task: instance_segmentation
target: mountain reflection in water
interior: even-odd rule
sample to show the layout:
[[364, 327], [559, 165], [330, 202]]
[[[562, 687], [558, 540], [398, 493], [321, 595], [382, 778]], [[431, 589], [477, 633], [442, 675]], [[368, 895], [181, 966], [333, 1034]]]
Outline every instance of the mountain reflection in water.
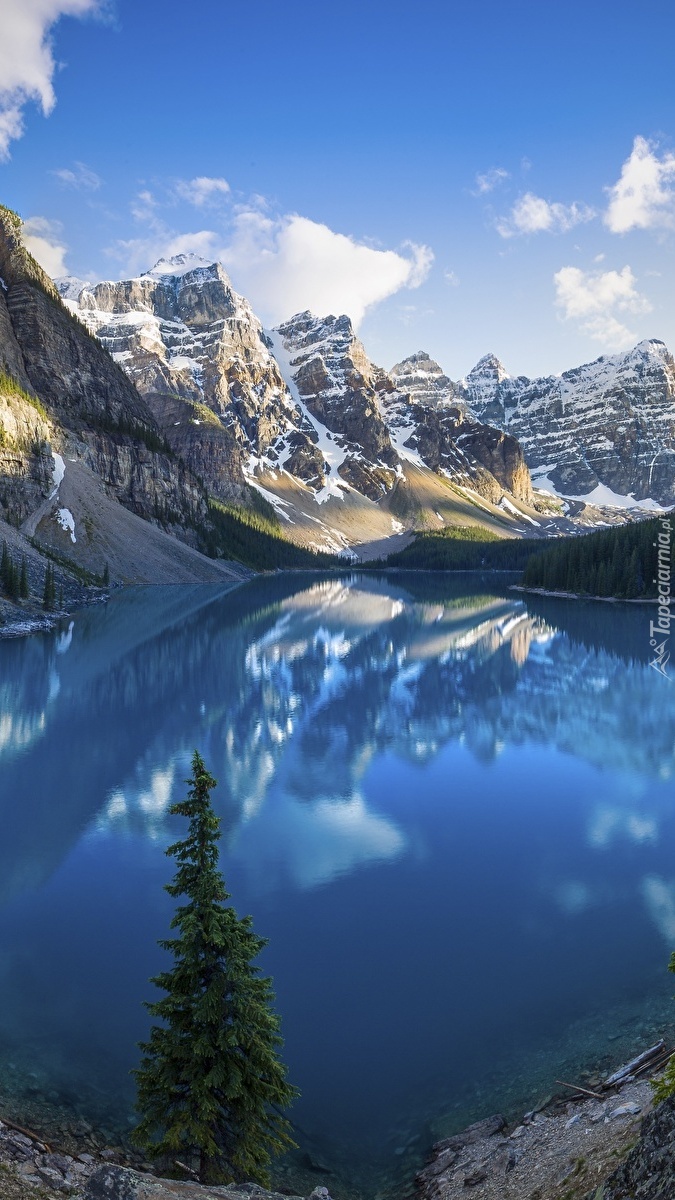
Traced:
[[66, 622], [58, 633], [0, 643], [0, 1051], [36, 1071], [42, 1087], [85, 1094], [87, 1080], [108, 1096], [108, 1122], [129, 1112], [126, 1075], [146, 1026], [141, 1005], [171, 910], [161, 888], [171, 870], [162, 852], [181, 827], [167, 810], [182, 792], [192, 750], [198, 747], [219, 782], [215, 799], [223, 824], [223, 867], [236, 903], [271, 940], [263, 965], [274, 974], [293, 1079], [304, 1091], [296, 1116], [303, 1128], [384, 1155], [402, 1120], [428, 1130], [442, 1110], [449, 1121], [496, 1107], [495, 1069], [549, 1054], [553, 1078], [575, 1051], [572, 1029], [609, 1004], [627, 1021], [648, 1010], [655, 996], [666, 1014], [665, 956], [675, 938], [675, 867], [672, 863], [675, 692], [646, 665], [648, 614], [642, 607], [561, 604], [502, 590], [487, 578], [353, 575], [342, 578], [287, 576], [258, 580], [232, 593], [204, 587], [130, 589]]

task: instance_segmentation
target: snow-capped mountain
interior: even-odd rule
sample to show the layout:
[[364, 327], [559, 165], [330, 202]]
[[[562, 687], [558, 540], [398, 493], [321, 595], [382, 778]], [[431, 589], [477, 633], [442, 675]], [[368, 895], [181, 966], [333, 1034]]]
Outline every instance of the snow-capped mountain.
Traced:
[[493, 354], [483, 357], [464, 380], [454, 381], [422, 350], [385, 371], [370, 361], [347, 316], [297, 314], [274, 330], [265, 330], [246, 299], [236, 293], [222, 265], [191, 255], [177, 255], [135, 279], [92, 284], [68, 278], [57, 282], [63, 301], [103, 343], [143, 396], [171, 447], [216, 499], [246, 498], [251, 485], [272, 503], [289, 537], [306, 545], [334, 550], [385, 539], [409, 529], [478, 522], [496, 530], [532, 535], [563, 531], [569, 523], [547, 507], [541, 492], [558, 493], [575, 519], [605, 520], [610, 509], [623, 520], [631, 507], [651, 508], [675, 503], [675, 364], [662, 342], [643, 342], [629, 353], [606, 357], [553, 378], [512, 377]]
[[535, 379], [509, 376], [500, 362], [492, 355], [484, 357], [460, 385], [465, 400], [479, 418], [510, 432], [522, 445], [535, 482], [568, 497], [581, 498], [590, 503], [631, 507], [635, 504], [668, 506], [675, 503], [675, 361], [662, 341], [648, 339], [626, 353], [606, 356], [557, 376]]
[[464, 395], [462, 387], [451, 380], [443, 371], [440, 365], [436, 362], [424, 351], [418, 351], [392, 367], [390, 374], [398, 390], [411, 395], [418, 404], [432, 408], [442, 407], [448, 404], [464, 403]]
[[501, 429], [478, 420], [467, 404], [465, 391], [443, 374], [441, 367], [424, 352], [419, 352], [393, 367], [391, 375], [397, 390], [386, 402], [392, 427], [399, 423], [407, 437], [402, 446], [414, 448], [428, 467], [442, 471], [465, 486], [478, 489], [483, 496], [504, 507], [504, 489], [529, 506], [534, 500], [530, 476], [521, 447], [515, 437]]
[[[432, 523], [480, 523], [517, 532], [534, 531], [533, 513], [523, 516], [514, 502], [529, 505], [532, 498], [529, 476], [517, 441], [508, 433], [487, 426], [460, 407], [437, 414], [430, 406], [415, 402], [395, 377], [370, 362], [347, 316], [317, 318], [307, 311], [266, 332], [247, 301], [235, 292], [221, 264], [179, 254], [133, 280], [92, 284], [69, 278], [57, 282], [63, 301], [106, 347], [143, 395], [171, 446], [217, 498], [245, 497], [247, 484], [260, 489], [286, 523], [289, 537], [328, 550], [387, 536], [425, 521], [430, 507]], [[419, 491], [422, 476], [426, 499], [400, 497], [406, 488]], [[463, 490], [449, 494], [449, 484]]]

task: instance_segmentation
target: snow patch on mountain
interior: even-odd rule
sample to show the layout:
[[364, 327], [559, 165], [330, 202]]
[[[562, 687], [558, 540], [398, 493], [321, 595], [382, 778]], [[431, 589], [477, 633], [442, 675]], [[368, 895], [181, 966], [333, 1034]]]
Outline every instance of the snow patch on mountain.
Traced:
[[327, 467], [327, 483], [315, 493], [315, 499], [321, 505], [332, 496], [341, 500], [344, 498], [344, 490], [347, 486], [339, 477], [338, 472], [347, 457], [346, 449], [339, 446], [327, 427], [311, 414], [300, 394], [293, 374], [292, 363], [292, 354], [287, 348], [279, 330], [269, 330], [265, 333], [286, 385], [295, 404], [315, 433], [314, 441], [322, 456]]

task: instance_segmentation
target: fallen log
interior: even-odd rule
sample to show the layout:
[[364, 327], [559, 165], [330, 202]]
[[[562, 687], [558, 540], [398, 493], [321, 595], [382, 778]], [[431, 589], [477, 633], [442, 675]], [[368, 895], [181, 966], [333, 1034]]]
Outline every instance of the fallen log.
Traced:
[[581, 1086], [572, 1084], [561, 1080], [555, 1080], [555, 1083], [600, 1100], [604, 1099], [601, 1095], [595, 1092]]
[[603, 1088], [612, 1088], [625, 1081], [637, 1071], [640, 1071], [662, 1056], [665, 1050], [666, 1041], [662, 1040], [633, 1059], [611, 1075], [603, 1083]]

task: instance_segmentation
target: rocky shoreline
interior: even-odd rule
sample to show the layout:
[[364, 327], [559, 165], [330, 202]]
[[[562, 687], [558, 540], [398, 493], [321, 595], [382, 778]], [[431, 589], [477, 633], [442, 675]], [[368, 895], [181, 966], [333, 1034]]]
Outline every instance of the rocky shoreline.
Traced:
[[[429, 1163], [417, 1176], [419, 1200], [458, 1200], [469, 1192], [477, 1200], [632, 1200], [638, 1194], [642, 1200], [667, 1200], [675, 1194], [675, 1182], [670, 1173], [675, 1156], [675, 1100], [654, 1107], [650, 1078], [662, 1069], [669, 1052], [662, 1041], [596, 1085], [594, 1089], [570, 1087], [570, 1098], [555, 1097], [540, 1109], [527, 1113], [519, 1124], [511, 1128], [499, 1113], [435, 1144]], [[659, 1190], [665, 1179], [670, 1179], [669, 1190]]]
[[272, 1192], [252, 1183], [225, 1187], [207, 1187], [194, 1182], [158, 1178], [150, 1169], [138, 1170], [115, 1163], [115, 1151], [105, 1150], [97, 1157], [87, 1152], [73, 1155], [56, 1151], [36, 1135], [15, 1125], [0, 1121], [0, 1195], [3, 1200], [63, 1200], [64, 1196], [76, 1200], [212, 1200], [326, 1200], [331, 1200], [328, 1190], [318, 1186], [305, 1198], [284, 1193]]
[[600, 596], [582, 593], [549, 590], [537, 587], [528, 587], [514, 584], [509, 586], [509, 590], [523, 593], [555, 598], [605, 602], [613, 604], [659, 604], [658, 598], [643, 597], [635, 599], [610, 596]]
[[[569, 1087], [570, 1097], [556, 1096], [509, 1127], [503, 1115], [491, 1116], [434, 1145], [429, 1162], [418, 1174], [415, 1183], [419, 1200], [458, 1200], [470, 1194], [476, 1200], [634, 1200], [667, 1200], [675, 1195], [675, 1098], [654, 1107], [650, 1079], [661, 1070], [670, 1051], [662, 1041], [592, 1087]], [[4, 1200], [142, 1200], [308, 1200], [332, 1200], [328, 1187], [316, 1186], [302, 1197], [297, 1190], [277, 1183], [281, 1190], [271, 1191], [252, 1184], [211, 1187], [192, 1181], [186, 1168], [183, 1179], [162, 1179], [139, 1154], [127, 1154], [122, 1147], [100, 1149], [83, 1124], [76, 1144], [71, 1137], [58, 1145], [4, 1117], [0, 1118], [0, 1197]], [[412, 1179], [400, 1194], [411, 1194]]]

